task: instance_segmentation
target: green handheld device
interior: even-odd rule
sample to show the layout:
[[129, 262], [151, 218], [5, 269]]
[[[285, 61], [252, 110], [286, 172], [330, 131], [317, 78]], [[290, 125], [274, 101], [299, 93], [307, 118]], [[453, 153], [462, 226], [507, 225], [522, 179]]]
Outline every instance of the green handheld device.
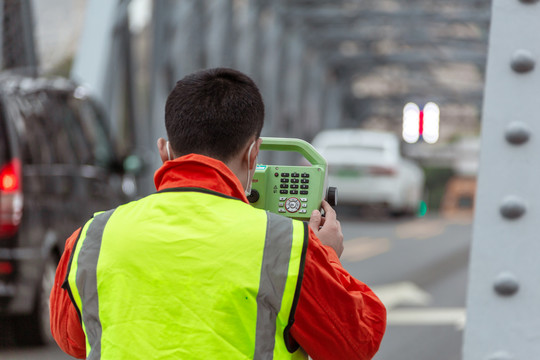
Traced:
[[327, 163], [323, 156], [318, 153], [312, 145], [301, 139], [263, 137], [260, 150], [286, 151], [299, 153], [307, 159], [311, 166], [290, 166], [257, 164], [253, 179], [251, 195], [247, 198], [254, 207], [263, 209], [289, 217], [301, 220], [309, 219], [312, 211], [320, 208], [322, 199], [326, 199], [334, 207], [337, 202], [337, 193], [336, 188], [327, 188]]

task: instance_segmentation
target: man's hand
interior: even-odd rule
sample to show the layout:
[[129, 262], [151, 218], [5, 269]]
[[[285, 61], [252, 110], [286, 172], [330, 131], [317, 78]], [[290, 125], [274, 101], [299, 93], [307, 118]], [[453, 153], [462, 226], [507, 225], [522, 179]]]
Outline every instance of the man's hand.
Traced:
[[320, 240], [322, 244], [333, 248], [338, 256], [339, 258], [343, 251], [343, 236], [340, 224], [336, 217], [336, 213], [326, 200], [322, 200], [322, 208], [326, 214], [323, 218], [318, 210], [313, 211], [310, 218], [309, 225], [313, 231]]

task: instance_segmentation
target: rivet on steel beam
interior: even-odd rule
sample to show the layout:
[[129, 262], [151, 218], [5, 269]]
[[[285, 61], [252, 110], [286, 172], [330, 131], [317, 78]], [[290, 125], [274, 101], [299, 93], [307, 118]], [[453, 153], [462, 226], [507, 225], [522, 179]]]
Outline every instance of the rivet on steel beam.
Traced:
[[515, 294], [519, 289], [519, 283], [516, 277], [512, 274], [507, 272], [503, 272], [498, 275], [495, 280], [494, 287], [495, 291], [502, 296], [510, 296]]
[[515, 145], [519, 145], [524, 143], [528, 141], [531, 135], [531, 132], [529, 128], [525, 123], [516, 121], [509, 124], [508, 125], [505, 132], [505, 137], [508, 142]]
[[535, 66], [535, 59], [532, 53], [527, 50], [520, 49], [516, 50], [512, 56], [511, 62], [511, 66], [514, 71], [520, 73], [525, 73], [533, 70]]
[[519, 198], [512, 196], [507, 196], [503, 201], [500, 210], [502, 216], [508, 219], [516, 219], [522, 216], [526, 211], [526, 206], [524, 202]]
[[485, 359], [488, 360], [514, 360], [515, 358], [515, 357], [505, 352], [501, 351], [498, 352], [490, 355]]

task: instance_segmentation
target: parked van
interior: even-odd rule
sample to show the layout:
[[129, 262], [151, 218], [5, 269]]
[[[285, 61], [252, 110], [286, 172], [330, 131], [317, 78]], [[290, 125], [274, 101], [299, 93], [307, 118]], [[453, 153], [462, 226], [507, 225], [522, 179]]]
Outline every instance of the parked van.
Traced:
[[49, 295], [54, 279], [56, 266], [64, 247], [65, 240], [96, 211], [108, 209], [130, 199], [121, 188], [126, 179], [121, 159], [116, 155], [102, 110], [87, 94], [83, 88], [65, 79], [45, 79], [11, 75], [0, 75], [0, 315], [12, 324], [14, 336], [19, 343], [28, 344], [46, 343], [52, 341], [49, 323]]

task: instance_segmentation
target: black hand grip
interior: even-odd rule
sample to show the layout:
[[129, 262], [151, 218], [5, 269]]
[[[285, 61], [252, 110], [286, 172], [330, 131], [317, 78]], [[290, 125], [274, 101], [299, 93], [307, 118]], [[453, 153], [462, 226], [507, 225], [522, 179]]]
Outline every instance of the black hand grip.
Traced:
[[337, 205], [337, 188], [335, 187], [329, 187], [327, 191], [327, 202], [333, 207]]

